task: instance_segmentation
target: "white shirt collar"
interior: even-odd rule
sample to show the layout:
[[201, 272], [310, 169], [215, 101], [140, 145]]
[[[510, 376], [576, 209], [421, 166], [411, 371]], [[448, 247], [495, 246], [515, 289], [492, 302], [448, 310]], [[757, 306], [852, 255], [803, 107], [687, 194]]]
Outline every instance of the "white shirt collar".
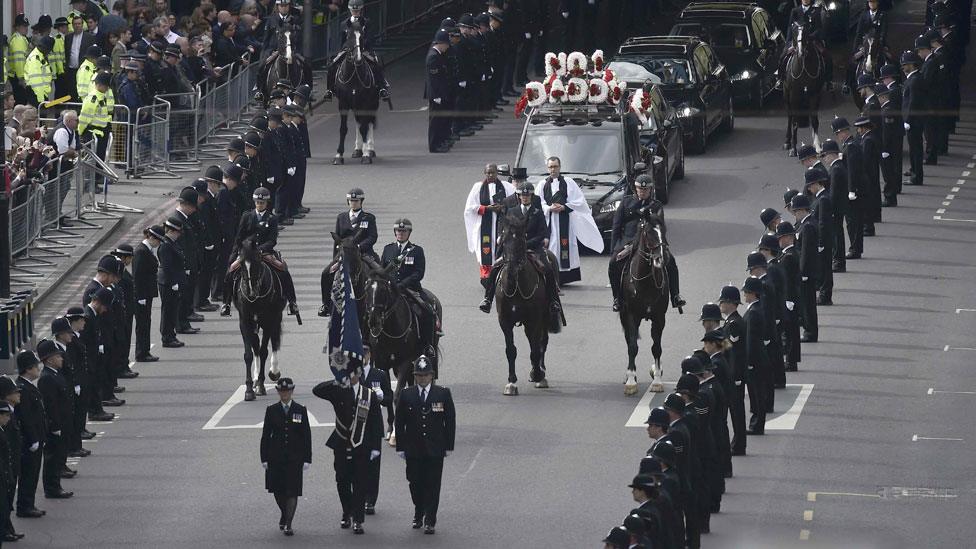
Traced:
[[909, 76], [910, 77], [917, 72], [918, 72], [918, 69], [915, 69], [906, 75], [906, 80]]

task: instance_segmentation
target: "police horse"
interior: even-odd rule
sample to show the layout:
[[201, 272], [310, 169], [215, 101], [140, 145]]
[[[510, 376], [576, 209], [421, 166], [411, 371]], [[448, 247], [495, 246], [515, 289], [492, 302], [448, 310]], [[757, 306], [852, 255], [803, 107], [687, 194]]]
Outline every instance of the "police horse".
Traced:
[[[882, 66], [894, 60], [892, 60], [880, 38], [877, 38], [877, 33], [873, 27], [870, 31], [865, 33], [862, 41], [862, 45], [860, 49], [861, 57], [857, 61], [853, 84], [856, 84], [858, 76], [866, 74], [872, 76], [875, 80], [879, 79]], [[856, 106], [859, 111], [864, 107], [864, 98], [856, 90], [852, 95]]]
[[[250, 237], [242, 241], [239, 259], [241, 264], [234, 276], [233, 302], [238, 312], [240, 330], [245, 346], [244, 356], [245, 370], [245, 401], [253, 401], [257, 396], [267, 395], [264, 384], [266, 363], [270, 350], [271, 364], [268, 378], [275, 382], [280, 376], [277, 355], [281, 343], [283, 311], [286, 303], [280, 282], [273, 270], [263, 259], [262, 254]], [[255, 354], [259, 360], [255, 365]]]
[[371, 64], [365, 55], [362, 45], [362, 30], [356, 26], [349, 34], [344, 55], [335, 73], [334, 93], [338, 100], [338, 110], [340, 119], [339, 144], [333, 162], [334, 166], [344, 164], [345, 141], [348, 130], [348, 116], [351, 112], [355, 119], [357, 126], [353, 158], [360, 157], [363, 164], [371, 164], [375, 156], [373, 135], [376, 124], [376, 115], [379, 107], [381, 83], [377, 78]]
[[[393, 403], [398, 402], [402, 388], [413, 384], [413, 362], [425, 353], [431, 360], [436, 378], [441, 356], [435, 336], [433, 353], [422, 346], [420, 334], [420, 323], [422, 319], [402, 290], [397, 287], [394, 277], [399, 264], [393, 263], [384, 268], [369, 258], [363, 258], [369, 269], [365, 293], [365, 313], [367, 328], [363, 338], [370, 342], [372, 360], [376, 367], [396, 376], [397, 383]], [[393, 431], [395, 410], [392, 403], [388, 408], [388, 430], [391, 434], [390, 444], [395, 446], [395, 435]], [[441, 303], [429, 290], [424, 289], [426, 299], [433, 303], [437, 319], [442, 317]]]
[[301, 56], [297, 52], [295, 48], [301, 46], [292, 44], [292, 31], [289, 25], [278, 31], [277, 40], [277, 49], [265, 61], [258, 79], [259, 98], [265, 108], [268, 104], [270, 92], [280, 80], [288, 80], [295, 89], [302, 84], [312, 85], [311, 65]]
[[534, 382], [536, 388], [549, 388], [546, 377], [545, 354], [547, 349], [550, 331], [558, 331], [551, 323], [550, 307], [545, 284], [545, 275], [529, 256], [525, 235], [526, 219], [508, 213], [503, 219], [502, 244], [502, 265], [498, 273], [495, 302], [499, 325], [504, 335], [509, 375], [502, 394], [509, 396], [519, 395], [515, 370], [517, 351], [514, 340], [514, 328], [521, 324], [530, 345], [530, 360], [531, 366], [529, 381]]
[[789, 156], [797, 156], [797, 128], [810, 126], [814, 145], [819, 151], [820, 141], [818, 133], [819, 125], [818, 115], [822, 90], [826, 82], [826, 66], [823, 56], [817, 47], [808, 21], [794, 23], [795, 37], [794, 52], [786, 63], [783, 78], [783, 98], [787, 108], [788, 120], [784, 149], [789, 151]]
[[650, 372], [652, 378], [650, 390], [655, 393], [663, 391], [662, 377], [663, 373], [660, 359], [662, 352], [661, 340], [665, 324], [665, 314], [669, 306], [669, 283], [665, 267], [667, 260], [665, 254], [669, 253], [664, 246], [663, 223], [659, 217], [645, 210], [642, 215], [635, 240], [631, 248], [630, 257], [622, 272], [619, 317], [626, 341], [628, 354], [628, 365], [625, 377], [625, 395], [631, 396], [637, 393], [636, 358], [639, 350], [640, 326], [643, 320], [649, 320], [651, 324], [653, 366]]

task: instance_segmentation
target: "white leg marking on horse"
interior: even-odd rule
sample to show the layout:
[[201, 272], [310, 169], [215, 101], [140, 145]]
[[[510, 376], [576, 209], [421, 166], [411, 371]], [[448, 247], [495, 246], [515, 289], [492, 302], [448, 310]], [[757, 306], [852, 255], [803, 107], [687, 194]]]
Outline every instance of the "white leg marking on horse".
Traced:
[[368, 151], [374, 151], [374, 124], [370, 123], [368, 127], [367, 140], [364, 148]]
[[625, 396], [632, 396], [637, 394], [638, 389], [638, 385], [635, 371], [627, 370], [625, 376], [625, 390], [624, 392]]
[[271, 348], [270, 353], [271, 365], [270, 372], [277, 375], [279, 373], [277, 353]]
[[663, 392], [664, 388], [662, 380], [663, 374], [661, 368], [659, 359], [655, 359], [653, 369], [651, 373], [652, 377], [652, 381], [650, 389], [651, 392]]

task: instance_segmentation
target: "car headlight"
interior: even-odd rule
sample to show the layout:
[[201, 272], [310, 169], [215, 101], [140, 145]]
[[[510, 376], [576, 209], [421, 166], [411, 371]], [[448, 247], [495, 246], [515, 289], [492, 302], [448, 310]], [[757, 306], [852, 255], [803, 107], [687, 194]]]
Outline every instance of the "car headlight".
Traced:
[[832, 1], [827, 4], [827, 10], [832, 11], [838, 10], [839, 6], [836, 2]]
[[732, 76], [732, 80], [735, 81], [746, 80], [752, 78], [758, 74], [753, 71], [747, 69], [733, 75]]
[[600, 210], [600, 213], [611, 213], [616, 211], [620, 204], [622, 200], [617, 200], [603, 205]]
[[685, 105], [678, 108], [678, 113], [679, 117], [691, 117], [696, 115], [700, 112], [699, 109]]

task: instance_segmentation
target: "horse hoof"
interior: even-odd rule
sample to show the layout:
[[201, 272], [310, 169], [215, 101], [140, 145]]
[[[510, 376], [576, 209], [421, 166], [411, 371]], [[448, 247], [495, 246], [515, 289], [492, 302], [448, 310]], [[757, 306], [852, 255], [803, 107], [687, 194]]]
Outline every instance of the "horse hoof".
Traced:
[[351, 158], [359, 158], [363, 157], [363, 151], [359, 149], [355, 149], [351, 155]]
[[255, 394], [253, 390], [249, 390], [245, 392], [244, 401], [248, 402], [256, 400], [256, 398]]
[[650, 386], [650, 392], [652, 392], [659, 393], [664, 391], [664, 387], [662, 383], [658, 381], [654, 381]]
[[535, 384], [535, 388], [540, 389], [545, 389], [549, 388], [549, 385], [547, 379], [543, 378], [543, 379], [539, 381]]
[[513, 383], [508, 383], [505, 387], [503, 391], [503, 395], [508, 396], [514, 396], [518, 395], [518, 390], [517, 385]]
[[629, 381], [625, 384], [625, 388], [624, 392], [625, 396], [633, 396], [637, 394], [638, 390], [638, 386], [637, 382], [632, 380], [627, 380]]
[[375, 151], [371, 150], [367, 151], [367, 153], [370, 158], [372, 158], [376, 156]]
[[388, 439], [388, 443], [391, 447], [395, 447], [396, 445], [396, 438], [395, 434], [391, 434]]
[[255, 395], [259, 396], [266, 396], [267, 394], [266, 389], [263, 382], [261, 383], [256, 383]]
[[363, 156], [361, 159], [361, 163], [364, 164], [372, 164], [372, 158], [371, 158], [367, 156]]
[[333, 159], [332, 165], [342, 165], [344, 164], [344, 160], [342, 157], [338, 156]]
[[784, 143], [782, 147], [783, 150], [789, 150], [791, 147], [789, 143]]
[[797, 152], [794, 150], [790, 150], [788, 153], [788, 157], [795, 157], [797, 156]]
[[271, 370], [268, 374], [268, 378], [272, 381], [276, 382], [281, 376], [281, 375], [280, 371], [276, 372]]

